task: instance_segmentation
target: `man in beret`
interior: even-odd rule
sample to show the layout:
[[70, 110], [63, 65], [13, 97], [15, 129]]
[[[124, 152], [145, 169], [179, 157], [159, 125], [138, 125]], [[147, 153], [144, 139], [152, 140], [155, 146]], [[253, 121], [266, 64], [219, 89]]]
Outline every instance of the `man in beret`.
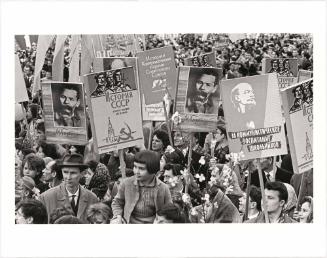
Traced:
[[87, 165], [83, 164], [83, 156], [79, 154], [69, 154], [63, 157], [63, 161], [59, 165], [62, 171], [63, 179], [63, 183], [45, 192], [40, 196], [40, 200], [45, 206], [47, 210], [49, 219], [51, 214], [56, 208], [64, 206], [67, 207], [71, 207], [77, 217], [86, 223], [87, 223], [87, 215], [86, 213], [87, 209], [91, 204], [99, 202], [95, 194], [79, 185], [79, 181], [82, 176], [81, 172], [87, 168]]

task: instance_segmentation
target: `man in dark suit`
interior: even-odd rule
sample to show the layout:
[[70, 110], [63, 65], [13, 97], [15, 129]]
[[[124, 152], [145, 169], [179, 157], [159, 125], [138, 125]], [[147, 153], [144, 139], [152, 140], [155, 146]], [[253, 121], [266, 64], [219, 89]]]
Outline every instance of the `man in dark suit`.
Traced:
[[[293, 174], [292, 172], [282, 168], [277, 167], [276, 164], [274, 167], [273, 157], [268, 157], [264, 158], [260, 159], [261, 170], [262, 168], [263, 181], [264, 185], [265, 185], [267, 181], [273, 181], [271, 182], [278, 181], [290, 184], [290, 180], [291, 180]], [[256, 185], [254, 186], [260, 187], [259, 175], [258, 170], [255, 170], [251, 175], [251, 185]]]
[[63, 159], [62, 163], [58, 165], [62, 170], [63, 179], [63, 183], [55, 187], [50, 189], [45, 192], [40, 196], [40, 200], [45, 206], [47, 210], [49, 220], [52, 212], [56, 209], [63, 206], [66, 207], [71, 207], [76, 217], [87, 223], [87, 208], [92, 204], [99, 202], [98, 198], [95, 194], [79, 185], [79, 181], [82, 176], [81, 172], [88, 167], [83, 162], [83, 156], [79, 154], [67, 154]]

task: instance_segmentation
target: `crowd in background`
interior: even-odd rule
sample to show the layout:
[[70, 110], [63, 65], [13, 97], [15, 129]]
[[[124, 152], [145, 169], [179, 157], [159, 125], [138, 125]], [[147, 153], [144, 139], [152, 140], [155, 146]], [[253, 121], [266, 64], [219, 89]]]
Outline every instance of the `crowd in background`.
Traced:
[[[150, 144], [126, 149], [123, 152], [126, 168], [120, 164], [118, 151], [99, 155], [92, 151], [92, 135], [89, 123], [89, 144], [85, 146], [52, 144], [46, 142], [41, 95], [32, 96], [32, 91], [37, 44], [33, 42], [30, 48], [16, 50], [20, 60], [30, 101], [23, 104], [26, 112], [26, 117], [15, 121], [15, 185], [16, 223], [55, 224], [71, 224], [94, 223], [98, 224], [123, 223], [264, 223], [264, 216], [258, 172], [258, 165], [262, 167], [267, 199], [267, 211], [271, 222], [287, 223], [294, 222], [311, 223], [313, 219], [313, 170], [300, 174], [294, 174], [290, 154], [260, 159], [260, 164], [253, 161], [240, 161], [238, 156], [230, 155], [225, 124], [219, 124], [216, 131], [208, 133], [189, 133], [176, 131], [172, 133], [173, 143], [170, 142], [166, 123], [157, 123]], [[183, 66], [185, 58], [215, 51], [217, 66], [222, 68], [225, 79], [256, 75], [262, 72], [261, 62], [263, 58], [298, 58], [298, 69], [313, 70], [312, 39], [310, 35], [298, 34], [261, 34], [232, 42], [227, 35], [209, 34], [205, 38], [199, 34], [179, 34], [174, 37], [164, 37], [152, 34], [145, 37], [146, 50], [172, 45], [175, 53], [176, 66]], [[82, 201], [83, 194], [88, 196], [88, 206], [82, 211], [74, 205], [53, 205], [49, 200], [56, 189], [65, 186], [68, 190], [70, 184], [74, 185], [72, 171], [77, 168], [79, 193], [78, 206]], [[42, 79], [51, 79], [53, 56], [55, 46], [54, 41], [48, 50], [41, 74]], [[65, 45], [65, 60], [64, 81], [68, 81], [69, 51], [69, 38]], [[133, 185], [135, 181], [144, 183], [138, 185], [140, 200], [133, 200]], [[152, 183], [158, 192], [151, 190]], [[251, 172], [251, 180], [247, 179]], [[75, 199], [69, 195], [69, 200]], [[129, 210], [129, 205], [135, 209]]]

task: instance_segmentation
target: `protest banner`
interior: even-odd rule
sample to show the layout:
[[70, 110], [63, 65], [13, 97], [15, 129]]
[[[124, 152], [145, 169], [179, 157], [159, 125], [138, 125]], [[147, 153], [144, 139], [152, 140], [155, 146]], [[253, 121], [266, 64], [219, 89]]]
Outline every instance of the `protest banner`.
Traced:
[[298, 82], [306, 81], [307, 80], [313, 77], [313, 73], [312, 71], [304, 70], [299, 70], [298, 75]]
[[99, 43], [94, 45], [95, 49], [95, 56], [99, 58], [103, 57], [128, 56], [130, 55], [135, 56], [136, 53], [142, 51], [140, 46], [140, 42], [144, 42], [144, 35], [138, 34], [111, 34], [107, 35], [96, 35], [99, 37], [95, 41]]
[[208, 132], [216, 130], [219, 104], [221, 104], [219, 87], [220, 73], [218, 68], [181, 67], [180, 66], [179, 71], [175, 110], [179, 115], [181, 120], [177, 125], [175, 122], [173, 130], [179, 130], [193, 132]]
[[41, 82], [42, 88], [42, 96], [44, 111], [45, 129], [46, 141], [49, 143], [61, 144], [84, 145], [88, 143], [87, 134], [85, 102], [84, 89], [83, 84], [79, 83], [55, 82], [49, 81]]
[[268, 74], [221, 81], [221, 87], [224, 115], [225, 115], [230, 152], [238, 153], [244, 151], [244, 160], [286, 154], [287, 150], [283, 120], [282, 122], [281, 101], [279, 95], [277, 74]]
[[[108, 70], [127, 67], [131, 66], [134, 70], [137, 84], [140, 90], [137, 69], [137, 58], [133, 57], [106, 57], [104, 58], [95, 58], [93, 65], [94, 72], [98, 72]], [[145, 105], [144, 94], [141, 93], [141, 97], [142, 117], [144, 121], [165, 121], [164, 111], [162, 102], [155, 104]]]
[[168, 47], [158, 48], [138, 53], [137, 52], [138, 62], [138, 69], [140, 85], [141, 93], [144, 94], [145, 103], [146, 105], [153, 104], [157, 104], [161, 102], [167, 90], [171, 96], [174, 96], [176, 91], [177, 77], [177, 70], [175, 65], [173, 48], [170, 46], [166, 46]]
[[279, 89], [282, 89], [296, 83], [297, 82], [298, 72], [298, 60], [295, 58], [264, 58], [262, 61], [262, 68], [263, 74], [272, 73], [277, 73], [278, 77], [278, 83]]
[[18, 56], [19, 55], [15, 55], [15, 103], [19, 103], [21, 102], [28, 101], [29, 100], [28, 96], [25, 82], [23, 73], [20, 62]]
[[184, 59], [184, 64], [185, 66], [204, 67], [217, 67], [216, 62], [215, 52], [210, 52], [212, 53], [208, 53], [193, 57], [187, 58]]
[[133, 146], [143, 143], [142, 121], [139, 97], [139, 90], [135, 78], [133, 67], [124, 68], [106, 71], [85, 75], [86, 90], [88, 98], [93, 136], [98, 150], [100, 154]]
[[309, 79], [287, 88], [281, 91], [283, 107], [286, 121], [287, 131], [291, 153], [293, 168], [295, 173], [303, 173], [313, 168], [313, 96], [313, 79]]

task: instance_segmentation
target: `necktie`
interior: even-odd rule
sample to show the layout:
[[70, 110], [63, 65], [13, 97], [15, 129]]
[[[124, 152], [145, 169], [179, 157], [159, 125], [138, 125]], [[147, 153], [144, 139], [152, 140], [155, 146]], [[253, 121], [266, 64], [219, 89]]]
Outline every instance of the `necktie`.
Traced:
[[267, 173], [266, 176], [267, 177], [267, 181], [271, 182], [269, 181], [271, 181], [271, 177], [270, 173]]
[[71, 204], [71, 206], [74, 212], [75, 212], [76, 208], [75, 199], [76, 195], [72, 195]]

